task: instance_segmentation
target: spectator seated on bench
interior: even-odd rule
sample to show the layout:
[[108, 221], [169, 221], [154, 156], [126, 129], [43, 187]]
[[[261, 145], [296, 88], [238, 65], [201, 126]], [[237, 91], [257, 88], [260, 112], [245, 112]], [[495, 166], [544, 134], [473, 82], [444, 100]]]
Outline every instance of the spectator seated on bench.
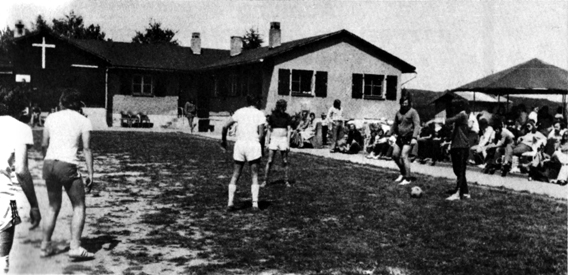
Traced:
[[144, 113], [140, 112], [138, 115], [140, 123], [139, 121], [139, 123], [140, 127], [145, 128], [152, 128], [154, 124], [151, 122], [147, 114], [148, 113]]
[[343, 153], [350, 154], [355, 154], [359, 153], [362, 149], [364, 143], [363, 138], [359, 130], [357, 130], [355, 124], [349, 123], [348, 125], [349, 129], [348, 133], [342, 138], [338, 144], [338, 151]]

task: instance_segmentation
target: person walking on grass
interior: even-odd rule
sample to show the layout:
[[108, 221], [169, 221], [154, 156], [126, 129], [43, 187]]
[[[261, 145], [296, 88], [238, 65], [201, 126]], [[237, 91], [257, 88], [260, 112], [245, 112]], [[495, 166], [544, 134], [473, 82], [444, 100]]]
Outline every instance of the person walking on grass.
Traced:
[[266, 118], [263, 112], [258, 109], [260, 101], [260, 97], [248, 95], [247, 98], [247, 106], [237, 110], [224, 126], [222, 130], [222, 138], [221, 145], [222, 149], [226, 151], [227, 147], [227, 133], [229, 128], [235, 123], [237, 123], [236, 140], [233, 151], [234, 168], [232, 177], [228, 187], [228, 201], [227, 210], [232, 211], [236, 210], [234, 203], [234, 195], [237, 187], [236, 185], [241, 174], [245, 162], [249, 162], [252, 180], [251, 190], [253, 210], [259, 210], [258, 205], [259, 186], [258, 181], [258, 169], [263, 149], [260, 142], [264, 137], [264, 125], [266, 122]]
[[193, 122], [196, 115], [197, 109], [196, 105], [193, 102], [193, 100], [190, 100], [185, 103], [184, 110], [186, 117], [187, 117], [191, 133], [193, 133], [194, 126]]
[[53, 255], [55, 251], [51, 244], [51, 240], [61, 206], [62, 194], [62, 186], [66, 190], [73, 208], [73, 215], [71, 223], [71, 240], [68, 254], [70, 258], [85, 259], [94, 259], [94, 254], [81, 247], [81, 236], [85, 222], [85, 187], [81, 175], [78, 171], [79, 160], [77, 156], [79, 145], [82, 143], [84, 157], [86, 162], [88, 174], [87, 187], [89, 191], [93, 183], [93, 158], [90, 146], [90, 134], [92, 127], [90, 120], [78, 113], [81, 107], [80, 96], [78, 92], [69, 90], [64, 92], [60, 98], [59, 104], [62, 110], [49, 115], [46, 120], [44, 127], [42, 144], [44, 157], [43, 174], [46, 184], [49, 201], [49, 206], [46, 213], [40, 256], [45, 257]]
[[15, 172], [16, 177], [31, 207], [30, 214], [30, 221], [32, 225], [29, 230], [35, 229], [39, 225], [41, 218], [32, 178], [28, 166], [28, 150], [33, 144], [33, 137], [31, 128], [27, 125], [10, 116], [8, 107], [4, 104], [0, 104], [0, 129], [2, 129], [2, 134], [0, 134], [0, 274], [7, 274], [9, 271], [9, 255], [13, 244], [15, 233], [15, 226], [21, 222], [17, 209], [16, 200], [16, 192], [11, 179], [11, 173]]
[[269, 151], [268, 159], [265, 170], [265, 178], [260, 187], [265, 187], [269, 179], [270, 170], [272, 166], [272, 164], [276, 151], [280, 151], [282, 159], [282, 164], [285, 169], [285, 185], [290, 188], [289, 177], [288, 155], [290, 148], [290, 138], [292, 129], [291, 126], [291, 117], [286, 112], [287, 102], [282, 99], [277, 101], [275, 109], [268, 119], [268, 124], [267, 139], [269, 143], [268, 147]]
[[[446, 125], [453, 124], [453, 131], [451, 137], [451, 147], [450, 152], [453, 170], [457, 178], [457, 184], [454, 190], [450, 192], [452, 195], [446, 199], [450, 201], [470, 198], [466, 177], [467, 163], [469, 156], [469, 152], [470, 146], [468, 136], [469, 128], [468, 124], [469, 110], [467, 101], [460, 99], [455, 99], [451, 101], [451, 106], [449, 114], [451, 117], [446, 119], [444, 123]], [[431, 121], [428, 123], [432, 123], [435, 121]]]
[[394, 181], [402, 185], [406, 185], [411, 183], [411, 174], [409, 154], [417, 143], [417, 139], [420, 131], [420, 119], [418, 113], [412, 106], [412, 100], [410, 94], [404, 91], [399, 103], [400, 103], [400, 109], [395, 116], [394, 122], [389, 132], [390, 137], [390, 142], [393, 147], [392, 157], [399, 168], [400, 172], [399, 177]]

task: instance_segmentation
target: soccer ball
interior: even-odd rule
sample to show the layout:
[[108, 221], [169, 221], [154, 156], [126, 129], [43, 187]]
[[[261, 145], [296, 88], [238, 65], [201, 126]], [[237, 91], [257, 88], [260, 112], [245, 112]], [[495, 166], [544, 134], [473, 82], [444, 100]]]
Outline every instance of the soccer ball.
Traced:
[[423, 193], [422, 189], [420, 187], [416, 186], [415, 186], [411, 188], [411, 190], [410, 194], [412, 198], [418, 198], [422, 197]]

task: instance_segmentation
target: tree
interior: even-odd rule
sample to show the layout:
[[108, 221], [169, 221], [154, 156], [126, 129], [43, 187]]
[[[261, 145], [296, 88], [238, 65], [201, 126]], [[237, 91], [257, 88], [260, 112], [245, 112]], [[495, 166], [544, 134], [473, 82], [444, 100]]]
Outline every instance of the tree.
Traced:
[[8, 53], [10, 49], [10, 46], [13, 41], [14, 35], [14, 31], [12, 30], [7, 26], [5, 30], [0, 30], [0, 56], [8, 56]]
[[258, 32], [258, 31], [253, 28], [250, 28], [245, 34], [243, 38], [243, 49], [246, 50], [259, 48], [264, 41], [261, 37], [261, 36]]
[[32, 30], [34, 31], [46, 28], [47, 29], [51, 29], [51, 28], [48, 24], [44, 19], [42, 15], [38, 15], [36, 18], [36, 20], [34, 24], [32, 21]]
[[145, 33], [140, 32], [136, 30], [136, 35], [132, 39], [132, 43], [151, 44], [166, 44], [179, 45], [178, 41], [173, 39], [177, 32], [170, 29], [162, 29], [161, 23], [151, 19], [148, 28], [146, 28]]
[[88, 39], [103, 40], [106, 34], [100, 30], [100, 26], [91, 24], [90, 26], [86, 27], [84, 26], [83, 17], [74, 13], [72, 10], [69, 15], [65, 15], [63, 18], [57, 19], [53, 19], [53, 31], [63, 36], [68, 38], [79, 39]]

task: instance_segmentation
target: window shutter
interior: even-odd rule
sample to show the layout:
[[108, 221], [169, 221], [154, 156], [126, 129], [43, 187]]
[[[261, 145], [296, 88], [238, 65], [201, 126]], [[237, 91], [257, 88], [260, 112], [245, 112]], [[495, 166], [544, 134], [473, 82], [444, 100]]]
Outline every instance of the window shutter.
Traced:
[[352, 98], [362, 98], [362, 93], [363, 79], [363, 75], [361, 74], [353, 74], [352, 77]]
[[286, 69], [279, 69], [278, 76], [278, 95], [289, 95], [290, 93], [290, 70]]
[[327, 81], [328, 73], [323, 71], [318, 71], [316, 72], [315, 89], [315, 96], [318, 97], [327, 97]]
[[397, 76], [393, 75], [388, 75], [386, 81], [386, 99], [388, 100], [392, 100], [396, 101], [397, 91], [397, 87], [398, 85], [397, 80]]

